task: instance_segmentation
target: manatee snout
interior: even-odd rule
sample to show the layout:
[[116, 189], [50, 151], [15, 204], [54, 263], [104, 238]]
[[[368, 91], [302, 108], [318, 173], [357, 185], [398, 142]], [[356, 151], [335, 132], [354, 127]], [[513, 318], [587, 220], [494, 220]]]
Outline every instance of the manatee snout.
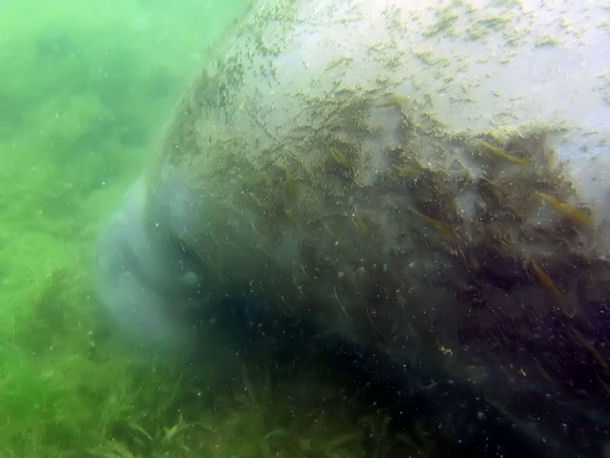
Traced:
[[[158, 190], [158, 198], [146, 202], [144, 180], [140, 180], [130, 190], [120, 211], [114, 215], [98, 244], [97, 263], [97, 288], [101, 299], [113, 317], [138, 338], [148, 342], [178, 343], [187, 339], [189, 327], [184, 325], [184, 317], [192, 309], [199, 306], [202, 301], [202, 287], [205, 281], [205, 270], [203, 264], [180, 237], [187, 234], [188, 218], [185, 208], [180, 203], [185, 190], [177, 185]], [[165, 193], [170, 193], [174, 196], [171, 201], [165, 198]]]

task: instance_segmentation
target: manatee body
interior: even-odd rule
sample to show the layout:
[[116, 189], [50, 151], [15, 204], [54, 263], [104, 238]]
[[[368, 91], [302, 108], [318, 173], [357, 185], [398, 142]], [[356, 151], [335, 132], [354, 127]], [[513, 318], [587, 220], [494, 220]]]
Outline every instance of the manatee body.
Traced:
[[207, 65], [180, 102], [155, 166], [139, 182], [101, 242], [98, 267], [102, 300], [127, 327], [159, 340], [187, 340], [196, 327], [191, 320], [198, 310], [215, 311], [228, 295], [258, 302], [264, 315], [302, 318], [345, 348], [359, 348], [381, 361], [373, 372], [388, 368], [399, 405], [423, 401], [430, 425], [473, 454], [509, 456], [530, 451], [554, 456], [601, 455], [609, 442], [610, 366], [610, 56], [609, 12], [594, 2], [435, 2], [305, 0], [259, 2]]

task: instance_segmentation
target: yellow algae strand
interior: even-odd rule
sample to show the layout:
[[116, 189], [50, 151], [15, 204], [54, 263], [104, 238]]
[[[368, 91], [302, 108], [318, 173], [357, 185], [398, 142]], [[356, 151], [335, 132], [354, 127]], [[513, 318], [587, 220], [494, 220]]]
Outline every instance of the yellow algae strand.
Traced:
[[364, 214], [360, 212], [357, 212], [352, 215], [352, 219], [357, 228], [366, 235], [370, 234], [369, 233], [369, 228], [367, 222], [367, 218]]
[[596, 377], [598, 381], [608, 396], [609, 394], [610, 396], [610, 386], [597, 374], [596, 373]]
[[582, 224], [589, 225], [593, 225], [594, 221], [592, 217], [586, 213], [571, 205], [560, 201], [554, 197], [546, 193], [542, 192], [537, 193], [553, 208], [567, 218], [575, 222]]
[[453, 352], [452, 349], [443, 345], [441, 345], [436, 348], [443, 354], [446, 355], [453, 356]]
[[544, 379], [551, 384], [555, 384], [556, 383], [550, 375], [542, 366], [538, 360], [536, 360], [537, 369], [542, 377]]
[[502, 148], [493, 145], [485, 141], [481, 141], [480, 144], [485, 150], [510, 162], [514, 164], [523, 166], [528, 165], [528, 161], [513, 155], [508, 152]]
[[562, 311], [565, 315], [571, 318], [575, 316], [576, 312], [573, 308], [568, 305], [564, 296], [555, 282], [550, 275], [545, 272], [535, 261], [531, 260], [531, 266], [539, 282], [553, 297], [556, 300]]
[[298, 185], [295, 179], [291, 173], [287, 168], [285, 171], [285, 187], [286, 195], [292, 199], [296, 197], [298, 193]]
[[404, 166], [392, 165], [393, 168], [397, 171], [399, 175], [404, 176], [414, 176], [418, 174], [419, 173], [417, 169], [413, 168], [414, 167]]
[[331, 146], [329, 149], [332, 156], [335, 161], [340, 165], [346, 168], [350, 168], [350, 162], [346, 154], [342, 151], [335, 147]]
[[539, 281], [552, 295], [556, 300], [562, 300], [563, 296], [553, 279], [534, 261], [532, 259], [531, 264], [535, 274]]
[[374, 107], [384, 107], [397, 106], [401, 108], [405, 108], [411, 100], [409, 97], [396, 95], [392, 95], [374, 104]]
[[285, 216], [287, 220], [291, 223], [296, 225], [297, 223], [297, 219], [294, 213], [291, 209], [286, 209], [284, 213]]
[[601, 355], [592, 342], [588, 340], [578, 331], [573, 327], [570, 328], [576, 340], [588, 350], [601, 367], [608, 371], [609, 367], [608, 363], [605, 358]]
[[412, 213], [426, 222], [430, 225], [439, 233], [445, 237], [450, 237], [454, 235], [452, 230], [446, 225], [440, 221], [425, 215], [412, 207], [408, 207], [408, 210]]

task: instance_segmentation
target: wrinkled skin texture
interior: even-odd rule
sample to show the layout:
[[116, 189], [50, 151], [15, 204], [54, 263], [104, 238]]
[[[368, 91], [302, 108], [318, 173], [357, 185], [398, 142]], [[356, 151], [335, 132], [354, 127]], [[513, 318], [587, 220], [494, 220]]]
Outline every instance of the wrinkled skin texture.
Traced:
[[305, 322], [312, 335], [329, 335], [324, 344], [309, 350], [348, 355], [379, 389], [391, 392], [397, 418], [409, 409], [419, 412], [426, 427], [441, 435], [464, 455], [602, 456], [609, 443], [610, 371], [610, 214], [610, 121], [608, 12], [593, 5], [490, 4], [408, 6], [399, 1], [349, 2], [261, 2], [184, 96], [155, 167], [136, 186], [101, 242], [98, 266], [102, 300], [127, 327], [149, 339], [189, 345], [198, 329], [192, 317], [226, 307], [227, 296], [260, 303], [260, 314]]

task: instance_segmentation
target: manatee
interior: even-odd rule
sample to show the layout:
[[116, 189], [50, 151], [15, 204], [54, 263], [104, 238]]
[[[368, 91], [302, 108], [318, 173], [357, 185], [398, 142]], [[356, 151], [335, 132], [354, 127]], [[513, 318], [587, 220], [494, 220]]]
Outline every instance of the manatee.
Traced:
[[594, 2], [423, 2], [339, 0], [261, 0], [210, 55], [205, 66], [181, 99], [153, 165], [145, 172], [100, 241], [97, 269], [101, 300], [126, 328], [146, 339], [192, 345], [200, 329], [198, 319], [237, 309], [245, 321], [251, 312], [312, 339], [312, 349], [368, 379], [384, 396], [398, 423], [419, 415], [421, 425], [451, 443], [456, 456], [606, 456], [609, 450], [610, 360], [610, 59], [609, 11]]

